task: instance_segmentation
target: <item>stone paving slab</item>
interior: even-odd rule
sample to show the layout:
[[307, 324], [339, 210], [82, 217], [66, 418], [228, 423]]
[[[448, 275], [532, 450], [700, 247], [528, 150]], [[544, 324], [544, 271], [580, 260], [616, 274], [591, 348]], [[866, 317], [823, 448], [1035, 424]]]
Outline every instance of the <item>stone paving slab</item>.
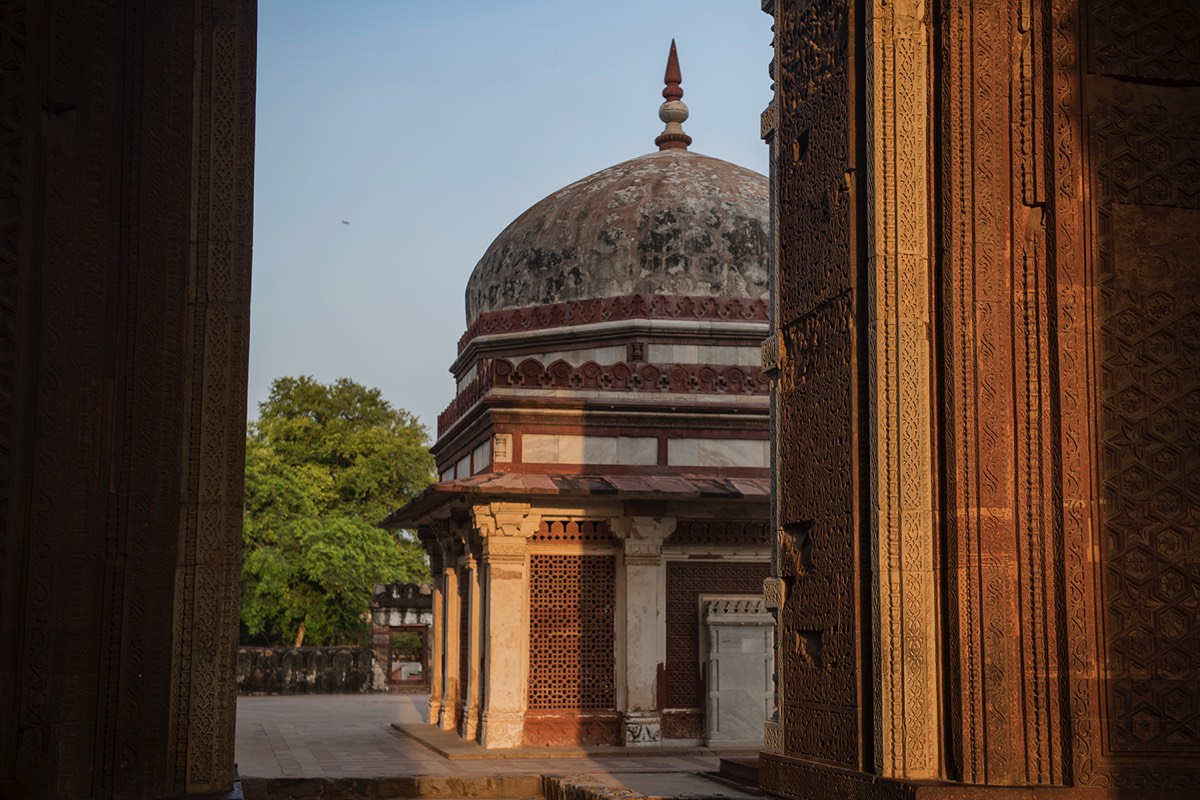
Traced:
[[[571, 797], [678, 797], [753, 798], [698, 775], [718, 771], [719, 759], [712, 751], [693, 750], [663, 754], [608, 748], [606, 753], [581, 750], [525, 749], [517, 755], [474, 748], [489, 756], [451, 759], [416, 738], [402, 734], [395, 728], [437, 730], [426, 723], [427, 695], [379, 695], [259, 696], [239, 698], [235, 755], [247, 798], [424, 797], [523, 797], [528, 782], [559, 778], [561, 785], [580, 788]], [[586, 775], [589, 789], [574, 779]], [[591, 788], [605, 792], [594, 796]]]

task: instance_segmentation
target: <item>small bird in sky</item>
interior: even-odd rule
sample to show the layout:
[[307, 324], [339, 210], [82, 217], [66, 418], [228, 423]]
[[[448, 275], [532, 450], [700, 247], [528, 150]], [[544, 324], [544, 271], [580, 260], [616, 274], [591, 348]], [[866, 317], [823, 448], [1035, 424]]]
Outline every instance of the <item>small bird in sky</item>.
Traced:
[[342, 221], [341, 221], [343, 225], [348, 225], [351, 223], [348, 221], [343, 219]]

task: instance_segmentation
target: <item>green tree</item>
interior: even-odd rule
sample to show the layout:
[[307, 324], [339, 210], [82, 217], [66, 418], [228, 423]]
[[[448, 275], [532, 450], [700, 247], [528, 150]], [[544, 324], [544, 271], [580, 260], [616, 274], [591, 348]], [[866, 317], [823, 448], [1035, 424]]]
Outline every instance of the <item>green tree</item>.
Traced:
[[249, 633], [294, 642], [341, 643], [358, 639], [365, 627], [364, 615], [375, 582], [429, 580], [425, 553], [411, 534], [387, 531], [376, 526], [386, 515], [421, 492], [435, 477], [425, 428], [407, 411], [392, 408], [379, 392], [344, 378], [326, 386], [307, 376], [276, 378], [267, 400], [259, 405], [259, 419], [250, 425], [247, 439], [241, 617]]

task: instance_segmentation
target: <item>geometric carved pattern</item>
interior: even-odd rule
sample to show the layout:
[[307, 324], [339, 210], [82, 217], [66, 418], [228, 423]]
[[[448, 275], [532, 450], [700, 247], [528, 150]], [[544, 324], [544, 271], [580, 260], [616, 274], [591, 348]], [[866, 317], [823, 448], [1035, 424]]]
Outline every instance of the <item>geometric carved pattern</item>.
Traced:
[[529, 668], [528, 709], [533, 710], [613, 710], [615, 702], [614, 665], [615, 558], [611, 556], [530, 554], [529, 559]]
[[666, 739], [678, 739], [689, 740], [702, 739], [707, 736], [705, 710], [697, 709], [675, 710], [676, 709], [664, 710], [661, 714], [661, 738]]
[[1090, 32], [1090, 72], [1126, 77], [1181, 81], [1200, 81], [1200, 8], [1191, 0], [1094, 0], [1088, 16]]
[[1200, 115], [1194, 108], [1173, 110], [1158, 102], [1140, 103], [1131, 92], [1117, 90], [1112, 98], [1099, 97], [1096, 134], [1098, 185], [1101, 372], [1102, 517], [1103, 593], [1107, 639], [1109, 746], [1118, 752], [1200, 752], [1200, 686], [1194, 676], [1200, 657], [1200, 452], [1200, 277], [1195, 259], [1200, 249]]
[[[669, 561], [666, 566], [666, 625], [665, 706], [671, 709], [694, 709], [704, 705], [700, 679], [700, 661], [699, 642], [701, 622], [699, 597], [703, 595], [740, 594], [758, 594], [769, 571], [769, 562], [681, 562]], [[701, 738], [702, 732], [696, 736], [673, 736], [669, 738]]]
[[856, 766], [860, 730], [857, 687], [859, 671], [852, 642], [860, 617], [853, 507], [856, 496], [854, 476], [862, 457], [856, 450], [854, 396], [859, 384], [854, 331], [857, 275], [850, 242], [857, 216], [851, 193], [857, 172], [851, 165], [850, 3], [842, 0], [776, 4], [775, 105], [779, 111], [771, 141], [778, 220], [774, 294], [780, 354], [774, 408], [776, 521], [783, 528], [776, 557], [777, 573], [785, 585], [785, 607], [779, 611], [776, 637], [780, 725], [785, 753]]
[[767, 547], [770, 543], [768, 523], [764, 520], [723, 520], [701, 519], [692, 520], [680, 519], [676, 525], [675, 531], [666, 539], [665, 544], [671, 546], [734, 546]]

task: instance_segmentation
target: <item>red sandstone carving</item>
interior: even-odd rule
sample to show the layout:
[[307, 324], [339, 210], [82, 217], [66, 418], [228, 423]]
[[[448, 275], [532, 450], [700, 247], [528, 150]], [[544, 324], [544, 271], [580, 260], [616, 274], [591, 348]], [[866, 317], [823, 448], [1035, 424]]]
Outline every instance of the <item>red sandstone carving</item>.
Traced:
[[458, 351], [462, 352], [472, 340], [479, 336], [635, 319], [716, 320], [768, 323], [769, 319], [769, 303], [765, 300], [723, 297], [696, 297], [642, 294], [527, 307], [507, 310], [481, 313], [459, 340]]

